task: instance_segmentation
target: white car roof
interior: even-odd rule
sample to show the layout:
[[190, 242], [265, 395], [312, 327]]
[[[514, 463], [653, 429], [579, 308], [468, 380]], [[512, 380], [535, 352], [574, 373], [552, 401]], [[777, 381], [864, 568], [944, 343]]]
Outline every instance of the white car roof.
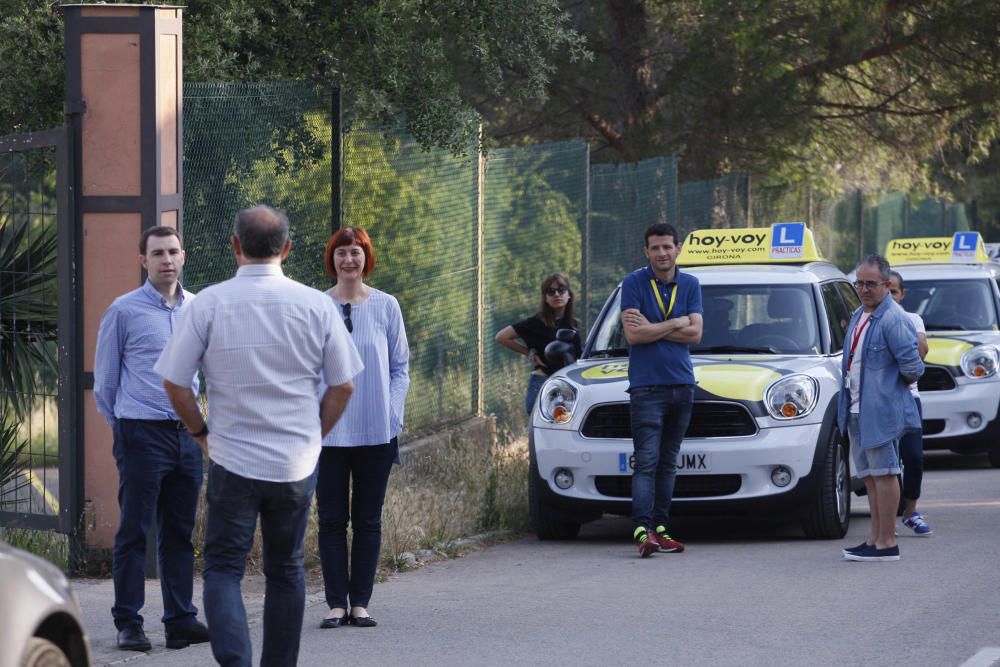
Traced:
[[968, 264], [937, 263], [903, 264], [892, 265], [892, 269], [898, 271], [905, 280], [918, 280], [922, 279], [945, 280], [978, 279], [986, 278], [991, 279], [1000, 278], [1000, 264], [992, 262], [988, 263]]
[[813, 284], [837, 278], [845, 278], [844, 274], [834, 265], [826, 262], [811, 262], [799, 265], [778, 264], [732, 265], [720, 265], [687, 267], [681, 266], [680, 270], [689, 272], [697, 277], [702, 285], [761, 284]]

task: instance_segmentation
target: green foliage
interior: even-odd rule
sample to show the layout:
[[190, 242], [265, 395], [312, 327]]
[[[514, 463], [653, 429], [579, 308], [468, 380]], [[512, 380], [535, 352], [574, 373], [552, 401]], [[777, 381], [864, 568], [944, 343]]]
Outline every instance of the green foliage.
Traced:
[[735, 171], [759, 174], [768, 182], [811, 182], [840, 190], [843, 186], [928, 186], [925, 165], [942, 145], [957, 137], [982, 155], [996, 126], [1000, 96], [1000, 44], [996, 37], [1000, 4], [986, 0], [931, 0], [858, 2], [854, 0], [685, 0], [667, 3], [640, 0], [602, 3], [564, 3], [595, 57], [589, 64], [563, 60], [551, 84], [547, 103], [523, 109], [500, 102], [487, 112], [492, 133], [507, 137], [564, 138], [584, 136], [593, 143], [598, 161], [635, 161], [654, 155], [679, 155], [684, 180], [703, 179]]
[[56, 249], [56, 235], [53, 227], [36, 229], [25, 220], [11, 220], [0, 212], [0, 275], [5, 276], [0, 282], [0, 403], [5, 409], [9, 408], [18, 416], [23, 416], [30, 407], [39, 366], [54, 371], [54, 359], [48, 341], [53, 340], [57, 330], [55, 301], [52, 297], [55, 285], [54, 264]]
[[[434, 2], [345, 0], [338, 2], [314, 0], [190, 0], [184, 10], [185, 77], [192, 81], [306, 79], [326, 89], [341, 84], [362, 115], [386, 119], [400, 116], [411, 134], [424, 146], [437, 146], [464, 153], [474, 144], [480, 123], [478, 114], [460, 88], [461, 80], [476, 79], [491, 96], [519, 101], [544, 97], [557, 52], [574, 61], [584, 54], [580, 37], [566, 26], [567, 18], [555, 0], [511, 0], [483, 3], [460, 0], [439, 0]], [[32, 0], [7, 0], [0, 23], [0, 134], [50, 127], [59, 123], [63, 98], [62, 18], [55, 3]]]

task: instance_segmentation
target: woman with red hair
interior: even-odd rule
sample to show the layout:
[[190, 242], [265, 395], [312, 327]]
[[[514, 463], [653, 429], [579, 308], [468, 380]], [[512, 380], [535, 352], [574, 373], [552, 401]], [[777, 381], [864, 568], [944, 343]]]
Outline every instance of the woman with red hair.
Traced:
[[[552, 273], [541, 282], [541, 302], [535, 315], [501, 329], [494, 338], [497, 343], [529, 358], [533, 368], [529, 378], [525, 398], [525, 408], [529, 418], [542, 385], [551, 372], [544, 357], [545, 347], [555, 339], [557, 329], [576, 329], [579, 325], [573, 310], [573, 293], [567, 276], [561, 273]], [[574, 340], [575, 357], [579, 357], [582, 350], [578, 334]]]
[[[325, 254], [326, 270], [337, 282], [327, 293], [337, 305], [364, 363], [364, 370], [354, 378], [354, 394], [342, 416], [324, 440], [319, 462], [316, 493], [318, 513], [318, 540], [327, 604], [331, 610], [321, 623], [321, 628], [335, 628], [349, 623], [363, 628], [377, 625], [367, 610], [372, 594], [381, 546], [381, 513], [392, 463], [399, 463], [398, 437], [403, 427], [404, 406], [409, 384], [409, 351], [400, 306], [394, 297], [364, 283], [376, 264], [375, 252], [364, 228], [346, 227], [335, 233], [328, 242]], [[347, 532], [348, 522], [352, 527], [352, 546], [348, 563]]]

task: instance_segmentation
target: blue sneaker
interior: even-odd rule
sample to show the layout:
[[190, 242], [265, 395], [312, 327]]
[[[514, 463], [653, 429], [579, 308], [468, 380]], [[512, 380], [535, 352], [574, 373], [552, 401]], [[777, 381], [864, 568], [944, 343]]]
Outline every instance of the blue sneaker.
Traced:
[[900, 554], [898, 546], [883, 549], [879, 549], [873, 545], [868, 545], [863, 549], [856, 552], [845, 553], [844, 558], [848, 560], [866, 562], [873, 562], [896, 561], [900, 561]]
[[918, 536], [929, 536], [933, 534], [933, 530], [925, 520], [918, 512], [914, 512], [909, 518], [906, 518], [902, 521], [903, 525], [913, 530], [914, 534]]

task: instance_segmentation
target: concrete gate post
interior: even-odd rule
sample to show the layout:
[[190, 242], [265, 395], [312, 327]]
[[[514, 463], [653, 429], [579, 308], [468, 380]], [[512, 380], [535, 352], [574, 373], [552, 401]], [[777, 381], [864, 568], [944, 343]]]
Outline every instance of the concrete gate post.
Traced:
[[[140, 286], [146, 278], [138, 260], [138, 240], [143, 230], [157, 225], [182, 226], [182, 40], [181, 9], [168, 5], [63, 5], [65, 29], [66, 114], [74, 130], [76, 231], [80, 255], [77, 259], [78, 319], [82, 336], [76, 356], [83, 389], [77, 412], [81, 419], [76, 431], [83, 450], [83, 540], [91, 566], [109, 556], [119, 518], [117, 499], [118, 476], [112, 452], [112, 432], [96, 409], [92, 390], [96, 338], [101, 316], [116, 296]], [[153, 548], [146, 558], [155, 565], [156, 552]]]

